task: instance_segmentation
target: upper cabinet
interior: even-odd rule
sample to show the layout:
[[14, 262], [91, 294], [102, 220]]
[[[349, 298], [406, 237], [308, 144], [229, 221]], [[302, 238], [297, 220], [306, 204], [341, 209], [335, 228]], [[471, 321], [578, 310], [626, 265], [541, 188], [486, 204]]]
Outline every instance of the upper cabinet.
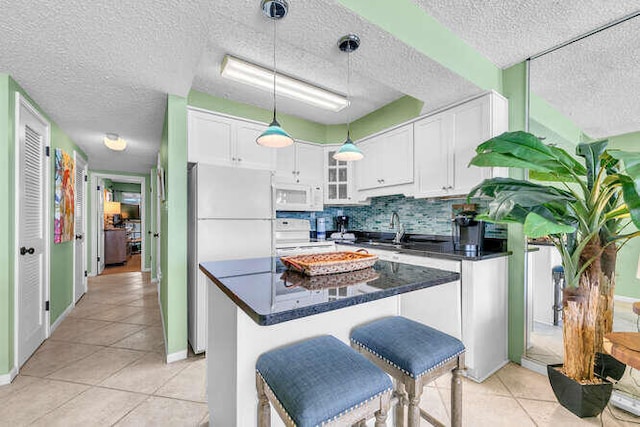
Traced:
[[475, 99], [437, 114], [425, 118], [414, 123], [415, 141], [414, 139], [415, 197], [430, 197], [466, 195], [475, 186], [483, 180], [496, 175], [499, 171], [467, 165], [475, 155], [475, 149], [482, 142], [508, 130], [508, 101], [498, 94], [492, 92]]
[[293, 145], [283, 148], [277, 149], [277, 158], [276, 173], [277, 179], [281, 182], [305, 183], [318, 184], [324, 182], [324, 164], [323, 160], [324, 154], [324, 149], [321, 145], [296, 141]]
[[324, 203], [329, 205], [354, 204], [352, 199], [353, 187], [352, 179], [353, 163], [344, 161], [337, 161], [332, 157], [339, 149], [341, 145], [331, 145], [324, 148], [325, 185], [324, 198]]
[[242, 120], [234, 119], [208, 112], [189, 109], [188, 114], [188, 161], [258, 169], [274, 170], [276, 163], [276, 150], [258, 145], [255, 140], [264, 130], [266, 125], [256, 124]]
[[[391, 189], [387, 190], [381, 190], [387, 187], [392, 187], [414, 183], [414, 173], [413, 124], [408, 124], [361, 141], [357, 145], [364, 153], [365, 157], [355, 165], [355, 183], [359, 195], [373, 195], [378, 196], [386, 194], [395, 194], [399, 192]], [[376, 190], [373, 194], [370, 190]]]

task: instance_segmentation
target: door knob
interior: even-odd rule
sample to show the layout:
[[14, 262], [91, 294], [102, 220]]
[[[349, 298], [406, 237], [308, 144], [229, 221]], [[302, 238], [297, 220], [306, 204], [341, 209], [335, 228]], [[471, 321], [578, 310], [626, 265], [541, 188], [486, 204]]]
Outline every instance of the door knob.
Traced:
[[34, 254], [36, 249], [32, 248], [21, 247], [20, 250], [20, 254], [23, 255], [30, 254]]
[[155, 238], [159, 237], [159, 233], [153, 233], [153, 237], [157, 237]]
[[76, 234], [75, 237], [76, 240], [81, 240], [83, 236], [80, 234]]

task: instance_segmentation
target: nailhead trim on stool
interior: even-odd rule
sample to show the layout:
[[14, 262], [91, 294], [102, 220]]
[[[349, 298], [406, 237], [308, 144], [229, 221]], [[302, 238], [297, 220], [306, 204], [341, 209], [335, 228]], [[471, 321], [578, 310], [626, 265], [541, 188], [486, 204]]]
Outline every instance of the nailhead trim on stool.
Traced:
[[[387, 402], [392, 390], [392, 383], [388, 376], [370, 361], [333, 336], [321, 336], [267, 352], [260, 356], [256, 364], [259, 399], [261, 392], [261, 385], [265, 388], [264, 392], [271, 402], [275, 404], [285, 423], [302, 427], [322, 425], [333, 422], [371, 403], [376, 399]], [[375, 416], [381, 406], [377, 404], [377, 408], [369, 412], [368, 418]], [[386, 407], [383, 412], [386, 418]]]
[[398, 381], [398, 387], [395, 394], [399, 399], [396, 409], [396, 424], [401, 425], [404, 418], [404, 404], [409, 403], [409, 426], [418, 426], [420, 416], [434, 425], [442, 425], [439, 421], [418, 407], [422, 389], [427, 383], [448, 372], [452, 371], [452, 413], [451, 417], [452, 425], [457, 426], [461, 425], [461, 385], [460, 372], [464, 367], [464, 344], [456, 338], [425, 325], [399, 316], [380, 319], [356, 328], [351, 332], [351, 342], [353, 347], [366, 356]]

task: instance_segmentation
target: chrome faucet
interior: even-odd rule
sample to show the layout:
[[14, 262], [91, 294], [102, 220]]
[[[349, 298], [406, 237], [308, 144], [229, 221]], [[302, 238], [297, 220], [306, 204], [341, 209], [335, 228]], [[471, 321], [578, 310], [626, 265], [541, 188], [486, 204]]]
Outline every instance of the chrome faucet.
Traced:
[[392, 214], [390, 225], [390, 228], [394, 228], [397, 227], [396, 235], [395, 236], [393, 240], [393, 243], [400, 243], [405, 233], [404, 230], [404, 226], [401, 224], [398, 213], [395, 210]]

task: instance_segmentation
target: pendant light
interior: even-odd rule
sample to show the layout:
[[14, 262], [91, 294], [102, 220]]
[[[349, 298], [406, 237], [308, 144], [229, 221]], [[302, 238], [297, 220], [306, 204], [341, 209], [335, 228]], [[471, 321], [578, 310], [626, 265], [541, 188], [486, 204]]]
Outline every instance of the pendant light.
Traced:
[[333, 156], [334, 160], [345, 161], [354, 161], [362, 159], [364, 155], [360, 149], [354, 144], [350, 137], [350, 95], [349, 91], [350, 81], [350, 53], [358, 49], [360, 42], [360, 38], [354, 34], [349, 34], [342, 37], [338, 42], [338, 46], [341, 51], [347, 53], [347, 136], [345, 141], [338, 151]]
[[258, 144], [266, 147], [277, 148], [285, 147], [294, 143], [293, 138], [281, 127], [276, 118], [276, 21], [285, 17], [288, 11], [288, 4], [286, 0], [262, 0], [261, 5], [263, 12], [268, 18], [272, 19], [274, 24], [273, 35], [273, 115], [273, 119], [268, 128], [255, 140]]

